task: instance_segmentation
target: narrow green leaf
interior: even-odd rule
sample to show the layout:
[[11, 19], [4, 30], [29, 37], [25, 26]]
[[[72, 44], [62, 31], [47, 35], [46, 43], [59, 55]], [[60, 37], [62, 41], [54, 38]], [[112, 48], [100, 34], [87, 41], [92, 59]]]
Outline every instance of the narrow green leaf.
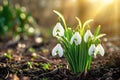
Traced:
[[83, 30], [85, 27], [86, 26], [91, 22], [94, 20], [93, 19], [90, 19], [86, 21], [83, 25]]
[[95, 37], [95, 41], [96, 40], [106, 35], [107, 34], [99, 34], [99, 35]]
[[77, 17], [76, 18], [76, 19], [78, 22], [80, 29], [82, 28], [82, 24], [80, 19]]
[[94, 36], [97, 36], [99, 33], [101, 26], [99, 25], [96, 29], [94, 33]]

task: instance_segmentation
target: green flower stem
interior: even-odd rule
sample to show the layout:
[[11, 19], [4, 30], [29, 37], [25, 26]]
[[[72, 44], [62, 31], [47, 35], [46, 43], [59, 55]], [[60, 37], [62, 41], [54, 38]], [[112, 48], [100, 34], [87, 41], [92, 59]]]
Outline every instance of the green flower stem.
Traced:
[[62, 38], [63, 40], [62, 41], [64, 48], [68, 51], [63, 55], [65, 55], [71, 68], [71, 70], [75, 71], [75, 69], [73, 65], [74, 65], [74, 61], [73, 60], [72, 61], [73, 57], [69, 49], [69, 46], [66, 46], [71, 44], [67, 43], [68, 42], [63, 36]]

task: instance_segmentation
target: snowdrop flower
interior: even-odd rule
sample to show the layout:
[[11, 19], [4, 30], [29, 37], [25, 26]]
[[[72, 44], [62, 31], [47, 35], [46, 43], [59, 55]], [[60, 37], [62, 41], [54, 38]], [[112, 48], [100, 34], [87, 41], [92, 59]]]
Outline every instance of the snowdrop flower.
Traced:
[[84, 41], [87, 42], [89, 37], [92, 37], [93, 36], [90, 30], [87, 30], [84, 36]]
[[88, 53], [90, 56], [95, 53], [96, 48], [95, 45], [96, 44], [91, 44], [90, 49], [89, 47]]
[[82, 39], [79, 33], [80, 32], [75, 32], [70, 41], [70, 42], [72, 45], [74, 41], [75, 45], [79, 45], [81, 43]]
[[52, 56], [56, 56], [58, 53], [59, 57], [61, 57], [63, 56], [63, 49], [61, 45], [62, 44], [58, 44], [53, 48], [52, 52]]
[[64, 36], [64, 29], [62, 25], [60, 25], [62, 24], [58, 22], [55, 26], [53, 30], [53, 35], [54, 37], [59, 36]]
[[101, 55], [102, 56], [104, 56], [104, 52], [105, 53], [104, 49], [101, 44], [98, 44], [96, 48], [95, 54], [97, 54], [97, 53]]

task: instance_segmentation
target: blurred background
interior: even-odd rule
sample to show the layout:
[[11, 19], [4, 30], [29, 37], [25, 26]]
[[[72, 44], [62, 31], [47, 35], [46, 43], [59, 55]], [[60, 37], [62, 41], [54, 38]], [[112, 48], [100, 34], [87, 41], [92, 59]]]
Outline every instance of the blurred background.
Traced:
[[[0, 78], [3, 77], [6, 79], [13, 74], [17, 75], [18, 73], [18, 77], [22, 77], [33, 76], [29, 79], [36, 79], [41, 76], [46, 77], [44, 76], [50, 72], [46, 72], [51, 70], [53, 69], [47, 70], [48, 67], [49, 69], [49, 64], [44, 65], [48, 65], [45, 71], [40, 68], [42, 67], [41, 62], [45, 63], [55, 64], [50, 66], [54, 69], [55, 67], [55, 74], [60, 72], [57, 71], [63, 71], [65, 72], [65, 78], [70, 73], [68, 72], [66, 76], [66, 72], [64, 69], [65, 68], [69, 66], [66, 65], [66, 61], [64, 58], [52, 57], [51, 54], [53, 48], [56, 44], [56, 38], [52, 37], [52, 32], [53, 28], [57, 22], [58, 16], [52, 11], [54, 10], [59, 11], [65, 18], [67, 25], [72, 27], [75, 28], [78, 23], [75, 17], [79, 17], [82, 23], [89, 19], [94, 19], [94, 21], [90, 23], [91, 29], [93, 33], [94, 31], [98, 25], [101, 25], [101, 32], [99, 33], [104, 33], [107, 35], [106, 36], [102, 38], [102, 44], [105, 50], [105, 56], [103, 57], [98, 56], [98, 58], [94, 59], [92, 73], [95, 67], [95, 73], [94, 73], [97, 80], [96, 72], [100, 73], [99, 80], [104, 79], [108, 80], [108, 79], [112, 80], [113, 76], [113, 79], [117, 79], [116, 76], [118, 77], [119, 72], [120, 72], [119, 68], [120, 60], [120, 0], [0, 0], [0, 65], [0, 72], [4, 72], [4, 74], [0, 74]], [[58, 78], [54, 77], [57, 79], [61, 78], [61, 76], [57, 75]], [[101, 76], [101, 72], [105, 72], [105, 74]], [[40, 67], [35, 63], [40, 63]], [[19, 79], [10, 79], [13, 80], [17, 80]], [[49, 76], [53, 79], [55, 79], [50, 76], [49, 74]], [[56, 69], [58, 68], [64, 68], [60, 69]], [[37, 73], [39, 76], [35, 75]], [[26, 78], [25, 79], [26, 80], [30, 80]], [[25, 66], [29, 66], [30, 67], [25, 67]], [[2, 64], [2, 63], [2, 62], [6, 64]], [[44, 80], [48, 79], [44, 78]], [[24, 79], [20, 79], [20, 80], [24, 80]], [[42, 75], [41, 70], [43, 73]], [[39, 70], [40, 73], [38, 73]], [[71, 76], [71, 71], [70, 74]]]
[[[77, 22], [75, 19], [76, 16], [80, 18], [82, 22], [83, 22], [89, 19], [94, 19], [94, 22], [91, 24], [93, 31], [95, 27], [100, 24], [102, 27], [101, 33], [102, 32], [107, 34], [107, 37], [115, 37], [119, 38], [120, 36], [120, 4], [120, 0], [9, 0], [11, 4], [15, 5], [18, 4], [21, 6], [25, 7], [28, 13], [29, 12], [31, 14], [39, 26], [39, 27], [44, 34], [45, 31], [45, 34], [49, 34], [50, 33], [46, 33], [45, 30], [49, 32], [49, 31], [51, 32], [53, 27], [56, 23], [57, 17], [53, 12], [53, 10], [56, 10], [63, 14], [65, 18], [68, 25], [76, 26]], [[2, 3], [2, 0], [0, 0], [0, 3]]]

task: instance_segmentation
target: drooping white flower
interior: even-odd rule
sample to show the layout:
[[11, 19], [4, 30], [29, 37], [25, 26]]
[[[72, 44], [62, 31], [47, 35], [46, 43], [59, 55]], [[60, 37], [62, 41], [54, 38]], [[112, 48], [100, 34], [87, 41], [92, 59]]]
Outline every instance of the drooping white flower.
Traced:
[[87, 42], [89, 37], [92, 37], [93, 36], [90, 30], [87, 30], [84, 36], [84, 41]]
[[101, 55], [102, 56], [104, 56], [104, 52], [105, 53], [104, 49], [101, 44], [98, 44], [96, 48], [95, 54], [97, 54], [97, 53]]
[[82, 39], [79, 33], [80, 32], [75, 32], [70, 41], [71, 44], [75, 43], [75, 45], [79, 45], [81, 43]]
[[96, 55], [99, 54], [102, 56], [104, 56], [105, 51], [104, 50], [104, 49], [101, 44], [98, 44], [96, 48], [95, 45], [96, 44], [91, 44], [90, 49], [89, 47], [88, 54], [90, 55], [94, 54], [94, 58], [96, 58]]
[[96, 48], [95, 45], [96, 44], [91, 44], [90, 49], [89, 47], [88, 54], [90, 55], [94, 54], [95, 59], [96, 57], [96, 55], [99, 54], [102, 56], [104, 56], [105, 51], [104, 50], [104, 49], [101, 44], [98, 44]]
[[53, 35], [54, 37], [59, 36], [64, 36], [64, 29], [62, 25], [60, 25], [62, 24], [58, 22], [55, 26], [53, 30]]
[[62, 44], [58, 44], [53, 48], [52, 52], [52, 56], [56, 56], [58, 53], [59, 57], [61, 57], [63, 56], [63, 49], [61, 45]]
[[90, 56], [95, 53], [96, 48], [95, 45], [96, 44], [91, 44], [90, 49], [89, 47], [88, 53]]

